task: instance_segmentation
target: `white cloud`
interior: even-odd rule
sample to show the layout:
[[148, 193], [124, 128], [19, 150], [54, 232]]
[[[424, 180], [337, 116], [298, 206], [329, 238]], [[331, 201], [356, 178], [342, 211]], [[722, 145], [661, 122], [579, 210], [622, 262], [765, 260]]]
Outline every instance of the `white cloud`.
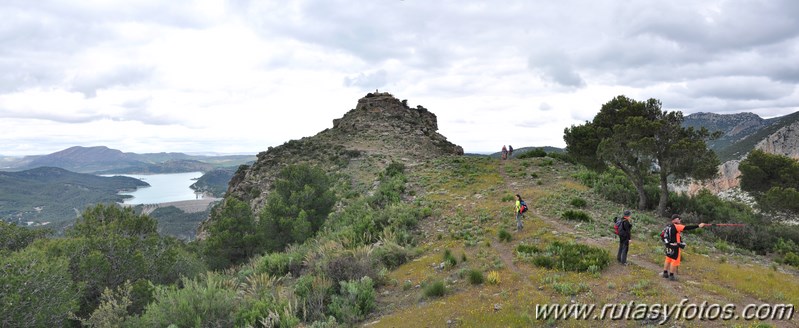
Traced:
[[76, 145], [105, 145], [125, 151], [258, 152], [291, 139], [312, 135], [332, 125], [331, 121], [355, 106], [359, 97], [378, 88], [438, 114], [440, 132], [469, 151], [493, 151], [508, 143], [518, 146], [563, 146], [563, 128], [592, 119], [603, 103], [621, 94], [637, 99], [659, 98], [667, 110], [729, 112], [750, 111], [763, 116], [783, 115], [797, 111], [799, 72], [799, 20], [795, 19], [799, 4], [791, 0], [758, 2], [716, 0], [700, 2], [685, 0], [655, 3], [608, 0], [589, 2], [510, 1], [504, 3], [404, 1], [298, 1], [196, 0], [187, 2], [139, 1], [135, 2], [86, 0], [63, 3], [48, 1], [5, 1], [0, 6], [0, 131], [0, 154], [43, 154]]

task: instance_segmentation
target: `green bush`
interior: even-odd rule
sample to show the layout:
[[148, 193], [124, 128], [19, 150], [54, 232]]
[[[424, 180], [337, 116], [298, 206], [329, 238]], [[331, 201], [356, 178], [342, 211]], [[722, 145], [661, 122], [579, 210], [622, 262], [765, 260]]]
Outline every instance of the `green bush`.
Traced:
[[439, 280], [431, 283], [424, 287], [424, 296], [430, 298], [443, 296], [446, 292], [446, 288], [444, 282]]
[[586, 206], [587, 205], [587, 201], [585, 199], [579, 198], [575, 198], [570, 201], [570, 204], [575, 207], [581, 208]]
[[0, 326], [6, 327], [32, 327], [67, 326], [69, 314], [75, 312], [79, 309], [79, 301], [81, 294], [78, 287], [72, 280], [68, 270], [69, 264], [68, 259], [60, 257], [50, 257], [44, 251], [34, 248], [4, 255], [0, 251], [0, 305]]
[[368, 277], [364, 277], [359, 280], [352, 280], [345, 282], [340, 282], [340, 294], [333, 296], [329, 308], [330, 314], [344, 323], [352, 325], [359, 321], [363, 320], [368, 314], [376, 308], [375, 294], [374, 285], [372, 279]]
[[547, 155], [546, 151], [541, 148], [535, 148], [535, 149], [527, 151], [516, 156], [516, 158], [520, 159], [535, 158], [546, 157]]
[[515, 200], [515, 195], [514, 195], [508, 194], [510, 195], [506, 195], [501, 198], [501, 202], [511, 202]]
[[799, 255], [796, 254], [792, 252], [788, 252], [788, 253], [784, 255], [783, 260], [784, 263], [795, 267], [799, 267]]
[[262, 249], [262, 242], [258, 235], [252, 212], [248, 204], [233, 197], [227, 197], [220, 209], [211, 211], [208, 228], [208, 237], [203, 243], [203, 252], [205, 256], [206, 262], [211, 269], [221, 269], [242, 263]]
[[509, 242], [512, 240], [512, 236], [508, 231], [503, 228], [501, 228], [498, 233], [498, 237], [500, 241], [505, 242]]
[[516, 252], [522, 254], [533, 254], [538, 253], [541, 251], [537, 247], [533, 245], [523, 244], [519, 244], [516, 249]]
[[198, 279], [182, 279], [183, 288], [160, 286], [155, 291], [154, 301], [147, 306], [141, 317], [142, 325], [153, 327], [166, 327], [172, 325], [180, 327], [230, 327], [234, 326], [235, 313], [240, 302], [235, 289], [226, 287], [223, 277], [211, 273]]
[[336, 201], [335, 195], [331, 189], [332, 181], [321, 169], [302, 164], [288, 166], [279, 173], [274, 183], [274, 188], [267, 198], [266, 205], [261, 212], [258, 227], [259, 233], [262, 237], [263, 249], [267, 251], [281, 251], [288, 245], [294, 243], [301, 243], [315, 234], [322, 226]]
[[66, 231], [67, 238], [49, 240], [41, 245], [52, 253], [63, 254], [70, 259], [70, 271], [73, 281], [83, 285], [83, 296], [81, 300], [81, 308], [76, 315], [86, 318], [99, 304], [99, 299], [104, 289], [120, 286], [126, 281], [137, 282], [141, 280], [147, 280], [157, 284], [170, 284], [178, 282], [181, 276], [192, 277], [207, 270], [199, 259], [187, 250], [181, 241], [171, 237], [161, 237], [156, 230], [157, 222], [146, 215], [136, 215], [132, 208], [99, 205], [87, 209], [71, 228]]
[[334, 291], [333, 284], [331, 280], [325, 277], [313, 275], [303, 275], [297, 281], [294, 287], [294, 293], [299, 299], [303, 308], [304, 320], [308, 322], [325, 319], [326, 307]]
[[449, 249], [445, 249], [444, 252], [443, 256], [443, 260], [446, 266], [449, 268], [453, 267], [457, 265], [457, 260], [453, 255]]
[[584, 272], [589, 270], [596, 271], [606, 268], [610, 262], [610, 256], [606, 250], [586, 245], [571, 243], [563, 243], [556, 241], [549, 245], [544, 252], [533, 259], [533, 263], [537, 266], [553, 269], [568, 271]]
[[484, 276], [482, 272], [478, 270], [473, 269], [468, 271], [468, 273], [467, 277], [470, 284], [474, 285], [478, 285], [483, 283], [485, 279]]
[[407, 262], [410, 256], [409, 252], [403, 247], [393, 242], [386, 242], [386, 243], [376, 248], [373, 252], [373, 256], [377, 258], [383, 265], [390, 269], [394, 269]]
[[567, 163], [576, 164], [576, 162], [573, 157], [569, 156], [568, 153], [551, 152], [547, 154], [547, 156]]
[[574, 221], [589, 222], [591, 221], [591, 217], [586, 213], [582, 211], [578, 211], [568, 210], [562, 214], [562, 218], [565, 219]]
[[35, 240], [38, 239], [43, 238], [51, 232], [49, 229], [30, 229], [0, 220], [0, 251], [5, 250], [16, 251], [25, 248]]
[[274, 252], [263, 256], [260, 260], [258, 268], [259, 272], [264, 272], [274, 276], [283, 276], [289, 273], [297, 277], [302, 267], [302, 263], [304, 254], [298, 253]]

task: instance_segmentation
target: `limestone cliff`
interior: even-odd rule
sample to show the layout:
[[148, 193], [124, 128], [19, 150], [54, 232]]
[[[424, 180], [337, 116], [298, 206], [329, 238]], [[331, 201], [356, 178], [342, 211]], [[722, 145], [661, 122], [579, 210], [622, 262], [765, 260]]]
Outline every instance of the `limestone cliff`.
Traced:
[[[383, 168], [393, 161], [398, 161], [410, 166], [436, 157], [450, 155], [463, 155], [463, 148], [450, 142], [443, 135], [439, 134], [436, 115], [421, 106], [413, 108], [388, 93], [370, 93], [358, 101], [357, 106], [342, 117], [333, 121], [333, 127], [320, 132], [314, 136], [290, 141], [258, 154], [256, 162], [250, 166], [241, 166], [232, 178], [226, 195], [248, 202], [255, 214], [264, 206], [273, 181], [282, 168], [291, 164], [307, 163], [321, 168], [330, 173], [342, 173], [352, 178], [351, 183], [358, 189], [367, 189], [372, 185]], [[198, 238], [203, 238], [204, 223], [200, 227]]]
[[[675, 190], [679, 192], [686, 192], [692, 195], [703, 189], [707, 189], [715, 194], [720, 194], [730, 190], [739, 188], [741, 171], [737, 167], [744, 157], [739, 160], [732, 160], [724, 162], [719, 168], [718, 175], [715, 179], [703, 183], [691, 182], [679, 186], [675, 186]], [[782, 155], [790, 157], [799, 160], [799, 122], [793, 122], [768, 135], [754, 146], [755, 149], [760, 149], [767, 153]]]
[[799, 122], [794, 123], [784, 127], [777, 131], [758, 143], [754, 148], [762, 150], [767, 153], [782, 155], [790, 157], [795, 159], [799, 159]]

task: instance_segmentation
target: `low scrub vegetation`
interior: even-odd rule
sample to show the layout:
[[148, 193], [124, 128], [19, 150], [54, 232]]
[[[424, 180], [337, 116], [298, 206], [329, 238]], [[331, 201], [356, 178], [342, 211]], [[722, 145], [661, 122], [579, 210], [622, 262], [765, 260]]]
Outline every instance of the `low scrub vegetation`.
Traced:
[[551, 244], [542, 252], [531, 259], [536, 266], [553, 269], [568, 271], [584, 272], [589, 271], [592, 267], [602, 270], [608, 266], [610, 262], [610, 256], [606, 250], [590, 246], [573, 243], [564, 243], [556, 241]]

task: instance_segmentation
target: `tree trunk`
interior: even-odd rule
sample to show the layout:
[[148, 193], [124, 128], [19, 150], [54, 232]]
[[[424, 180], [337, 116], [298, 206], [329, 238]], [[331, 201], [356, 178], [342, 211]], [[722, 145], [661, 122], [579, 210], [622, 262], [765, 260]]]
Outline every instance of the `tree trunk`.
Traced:
[[618, 163], [613, 164], [622, 171], [634, 185], [638, 193], [638, 210], [646, 210], [647, 197], [644, 186], [644, 178], [637, 174], [632, 170]]
[[668, 176], [662, 173], [660, 175], [660, 197], [658, 207], [658, 212], [661, 216], [667, 217], [670, 215], [666, 212], [666, 208], [668, 201], [669, 193], [667, 180]]
[[638, 178], [633, 180], [638, 193], [639, 198], [638, 203], [638, 210], [642, 210], [640, 211], [646, 210], [647, 198], [646, 192], [644, 186], [644, 182], [642, 178]]

